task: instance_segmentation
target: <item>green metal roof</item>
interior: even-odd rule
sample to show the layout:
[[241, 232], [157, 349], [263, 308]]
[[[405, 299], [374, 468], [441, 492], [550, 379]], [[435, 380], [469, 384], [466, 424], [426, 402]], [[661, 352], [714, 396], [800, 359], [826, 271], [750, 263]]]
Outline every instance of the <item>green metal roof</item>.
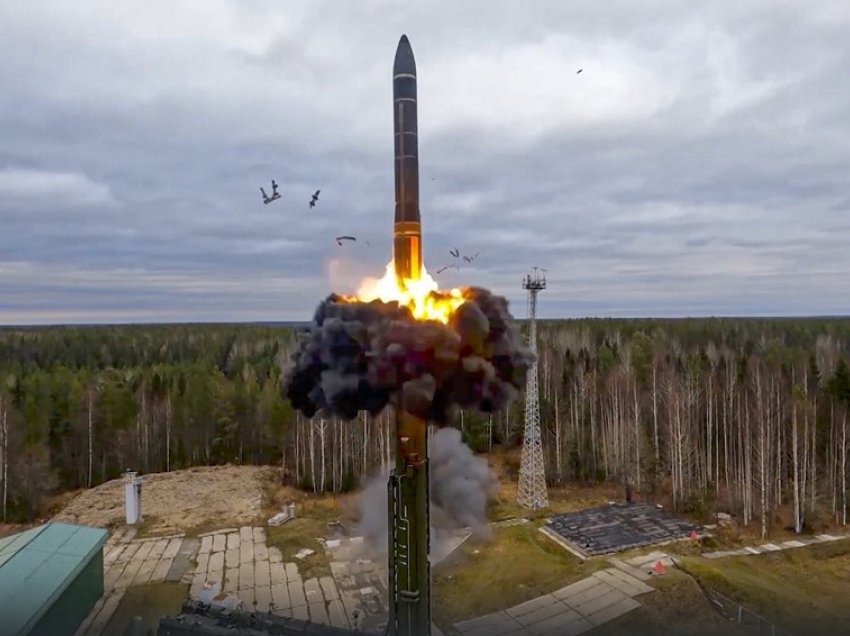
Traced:
[[27, 634], [107, 540], [108, 532], [103, 529], [53, 522], [0, 540], [0, 634]]

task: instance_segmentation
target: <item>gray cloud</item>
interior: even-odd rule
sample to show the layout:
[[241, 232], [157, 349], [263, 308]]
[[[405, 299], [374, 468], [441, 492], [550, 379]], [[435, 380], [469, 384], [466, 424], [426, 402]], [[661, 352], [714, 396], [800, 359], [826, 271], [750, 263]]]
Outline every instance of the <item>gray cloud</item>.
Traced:
[[[375, 0], [345, 7], [331, 1], [304, 3], [210, 1], [201, 8], [191, 2], [52, 3], [11, 0], [0, 5], [1, 60], [0, 147], [0, 322], [308, 319], [318, 301], [331, 291], [353, 291], [361, 277], [381, 274], [389, 256], [392, 207], [391, 62], [398, 36], [409, 33], [419, 65], [421, 194], [426, 262], [432, 272], [450, 261], [449, 248], [482, 252], [474, 266], [439, 276], [444, 285], [480, 284], [508, 297], [523, 315], [521, 277], [532, 264], [549, 268], [549, 286], [540, 301], [543, 316], [848, 313], [850, 257], [850, 84], [842, 80], [850, 63], [850, 10], [842, 0], [814, 2], [722, 1], [696, 7], [666, 0], [644, 3], [430, 3], [426, 6]], [[284, 199], [264, 207], [257, 191], [275, 177]], [[340, 248], [332, 240], [336, 234], [354, 234], [363, 240]], [[308, 210], [309, 194], [321, 187], [319, 207]]]

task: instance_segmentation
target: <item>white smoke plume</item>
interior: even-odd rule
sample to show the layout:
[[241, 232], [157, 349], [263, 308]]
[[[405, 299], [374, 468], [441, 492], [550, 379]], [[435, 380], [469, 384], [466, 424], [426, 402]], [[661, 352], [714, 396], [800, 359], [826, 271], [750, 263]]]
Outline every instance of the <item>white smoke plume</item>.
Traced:
[[[487, 532], [486, 508], [488, 502], [498, 492], [498, 481], [490, 469], [485, 459], [475, 456], [470, 448], [462, 442], [460, 430], [452, 428], [432, 428], [429, 437], [429, 468], [430, 480], [432, 558], [441, 554], [441, 540], [450, 536], [458, 529], [469, 528], [475, 535], [482, 536]], [[370, 479], [360, 498], [360, 531], [367, 546], [373, 551], [381, 555], [386, 555], [388, 548], [388, 498], [387, 487], [388, 473], [382, 473]]]

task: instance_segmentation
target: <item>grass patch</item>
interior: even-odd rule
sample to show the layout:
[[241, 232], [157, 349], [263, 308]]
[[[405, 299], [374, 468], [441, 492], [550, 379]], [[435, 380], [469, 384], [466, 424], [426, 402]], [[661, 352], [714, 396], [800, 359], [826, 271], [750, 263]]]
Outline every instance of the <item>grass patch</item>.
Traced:
[[[270, 527], [266, 529], [268, 545], [276, 547], [281, 551], [284, 561], [296, 562], [303, 578], [332, 576], [328, 559], [323, 547], [317, 539], [328, 536], [328, 524], [339, 519], [342, 511], [338, 498], [328, 496], [306, 500], [296, 504], [296, 518], [278, 527]], [[313, 549], [315, 553], [302, 560], [295, 559], [294, 554], [305, 548]]]
[[850, 621], [850, 576], [850, 541], [845, 540], [764, 554], [708, 560], [695, 557], [686, 557], [683, 561], [685, 568], [705, 586], [715, 589], [765, 618], [795, 633], [811, 633], [822, 628], [827, 633], [841, 633]]
[[160, 617], [179, 613], [182, 607], [183, 601], [187, 598], [189, 586], [185, 584], [170, 582], [162, 582], [128, 588], [104, 630], [104, 634], [122, 634], [135, 616], [141, 617], [145, 626], [145, 633], [156, 633]]
[[536, 523], [494, 529], [492, 536], [486, 540], [469, 539], [454, 553], [433, 570], [433, 605], [436, 621], [446, 627], [459, 621], [504, 609], [559, 588], [609, 565], [604, 559], [593, 559], [583, 562], [540, 533]]

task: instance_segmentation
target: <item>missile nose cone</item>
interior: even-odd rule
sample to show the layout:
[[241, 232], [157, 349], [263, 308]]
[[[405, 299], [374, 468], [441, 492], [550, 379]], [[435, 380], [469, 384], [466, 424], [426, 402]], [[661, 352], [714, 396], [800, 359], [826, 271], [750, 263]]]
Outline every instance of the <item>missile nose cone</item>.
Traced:
[[403, 73], [416, 75], [416, 68], [415, 61], [411, 45], [406, 35], [402, 35], [399, 41], [394, 61], [393, 74], [395, 75]]

